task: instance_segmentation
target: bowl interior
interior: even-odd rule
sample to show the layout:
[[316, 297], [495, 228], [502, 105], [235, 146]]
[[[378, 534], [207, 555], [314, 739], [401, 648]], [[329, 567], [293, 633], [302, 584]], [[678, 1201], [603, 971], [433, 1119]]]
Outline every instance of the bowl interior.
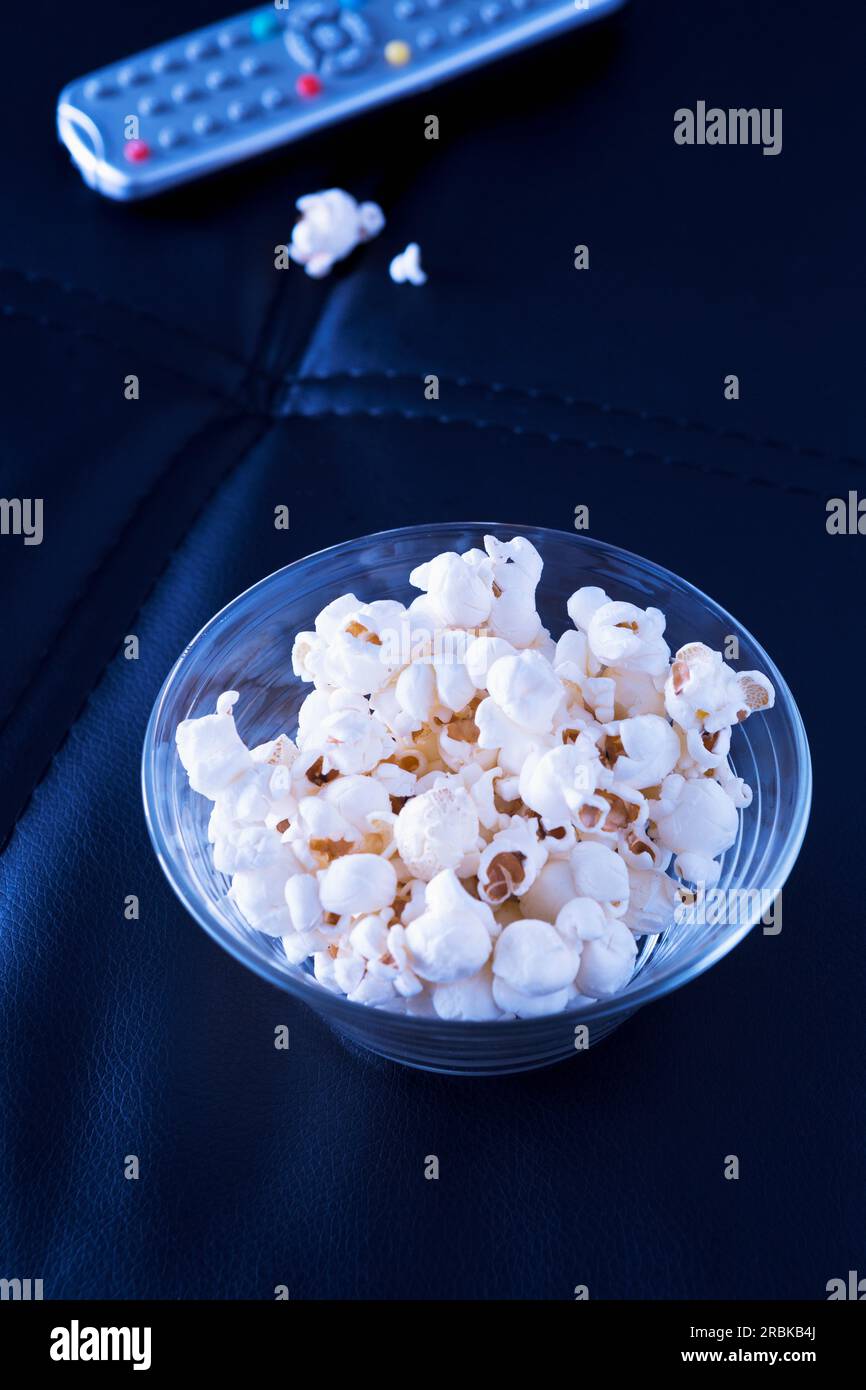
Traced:
[[728, 894], [721, 920], [673, 923], [662, 935], [644, 938], [634, 976], [623, 994], [567, 1017], [569, 1035], [575, 1019], [613, 1020], [706, 968], [730, 949], [765, 911], [791, 869], [806, 826], [811, 786], [808, 749], [800, 717], [786, 684], [758, 642], [725, 611], [685, 581], [642, 558], [578, 535], [496, 523], [470, 523], [406, 528], [341, 544], [276, 572], [234, 600], [199, 633], [172, 669], [154, 708], [145, 742], [143, 772], [146, 815], [157, 853], [174, 888], [191, 913], [221, 944], [254, 970], [302, 997], [359, 1037], [380, 1029], [405, 1038], [405, 1030], [549, 1030], [552, 1019], [458, 1025], [371, 1010], [325, 991], [304, 967], [289, 966], [279, 942], [249, 928], [227, 895], [228, 881], [213, 869], [206, 828], [212, 804], [190, 790], [175, 748], [174, 732], [181, 719], [211, 712], [220, 693], [231, 688], [241, 692], [235, 714], [240, 734], [250, 746], [296, 729], [298, 708], [312, 687], [293, 676], [290, 657], [295, 633], [312, 627], [317, 613], [333, 599], [351, 590], [362, 600], [389, 598], [409, 602], [417, 593], [408, 583], [409, 570], [438, 552], [480, 546], [486, 532], [505, 538], [521, 533], [533, 541], [545, 561], [537, 607], [554, 638], [570, 626], [565, 603], [576, 588], [589, 583], [602, 587], [614, 598], [660, 607], [667, 617], [666, 637], [672, 650], [693, 639], [730, 653], [732, 638], [739, 647], [735, 667], [765, 671], [777, 689], [777, 706], [766, 716], [756, 716], [734, 730], [730, 757], [735, 770], [754, 790], [753, 804], [742, 814], [736, 844], [725, 854], [719, 888]]

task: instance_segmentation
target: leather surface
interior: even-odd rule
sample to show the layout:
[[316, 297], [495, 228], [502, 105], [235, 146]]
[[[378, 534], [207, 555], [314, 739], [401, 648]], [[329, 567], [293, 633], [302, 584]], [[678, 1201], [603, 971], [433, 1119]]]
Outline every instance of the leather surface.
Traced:
[[[9, 207], [0, 230], [4, 405], [3, 495], [45, 498], [45, 541], [37, 548], [0, 536], [4, 639], [0, 678], [0, 1091], [0, 1276], [44, 1278], [46, 1297], [270, 1298], [277, 1283], [299, 1298], [567, 1298], [583, 1283], [594, 1297], [824, 1298], [826, 1281], [864, 1264], [864, 1102], [852, 1083], [866, 1064], [857, 715], [864, 539], [826, 535], [825, 499], [865, 487], [861, 334], [864, 315], [861, 61], [864, 15], [852, 6], [733, 0], [726, 6], [635, 0], [616, 23], [590, 30], [146, 207], [114, 207], [85, 190], [52, 137], [53, 100], [68, 77], [215, 17], [205, 0], [128, 7], [95, 1], [20, 14], [8, 82], [17, 116], [0, 154]], [[492, 516], [569, 530], [577, 503], [589, 504], [592, 534], [661, 561], [703, 588], [746, 622], [784, 670], [805, 717], [817, 774], [812, 826], [785, 895], [781, 936], [752, 935], [711, 973], [637, 1016], [595, 1052], [550, 1071], [495, 1081], [455, 1081], [402, 1070], [343, 1045], [315, 1016], [233, 962], [178, 907], [151, 852], [140, 809], [138, 769], [146, 717], [169, 666], [204, 621], [243, 587], [314, 548], [391, 525]], [[379, 239], [321, 283], [273, 270], [273, 245], [289, 239], [296, 196], [333, 183], [382, 202], [389, 223]], [[673, 111], [696, 102], [784, 108], [784, 153], [674, 146]], [[386, 263], [410, 239], [420, 240], [430, 281], [422, 291], [390, 284]], [[571, 268], [576, 243], [590, 245], [590, 273]], [[722, 399], [725, 373], [740, 375], [741, 401]], [[123, 377], [140, 374], [141, 401], [123, 400]], [[273, 530], [275, 504], [291, 506], [291, 531]], [[441, 141], [423, 140], [426, 112], [440, 115]], [[723, 1181], [725, 1155], [740, 1155], [740, 1181]], [[125, 634], [139, 635], [140, 661], [122, 659]], [[424, 1181], [424, 1156], [439, 1155], [441, 1180]], [[424, 401], [426, 374], [440, 375], [440, 401]], [[292, 1031], [287, 1054], [272, 1047], [277, 1023]], [[140, 1180], [123, 1179], [125, 1155], [140, 1156]], [[124, 920], [123, 900], [139, 895], [141, 921]]]

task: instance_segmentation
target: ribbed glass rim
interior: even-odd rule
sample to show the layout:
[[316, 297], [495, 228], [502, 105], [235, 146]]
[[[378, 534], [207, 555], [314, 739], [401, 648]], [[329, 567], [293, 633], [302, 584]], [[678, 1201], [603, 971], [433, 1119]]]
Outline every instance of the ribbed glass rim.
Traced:
[[192, 638], [171, 667], [156, 698], [145, 733], [142, 756], [142, 790], [145, 821], [157, 859], [177, 898], [200, 926], [239, 962], [317, 1011], [353, 1027], [370, 1028], [374, 1019], [417, 1033], [489, 1034], [517, 1030], [527, 1033], [564, 1016], [585, 1022], [629, 1014], [640, 1006], [671, 993], [724, 958], [754, 928], [766, 906], [762, 905], [745, 921], [729, 927], [702, 951], [659, 967], [643, 985], [639, 973], [622, 994], [566, 1014], [514, 1020], [457, 1021], [395, 1013], [358, 1003], [318, 986], [312, 978], [308, 986], [234, 936], [204, 902], [192, 893], [184, 875], [178, 872], [157, 791], [157, 731], [161, 715], [190, 654], [210, 637], [229, 614], [279, 577], [316, 567], [327, 560], [373, 543], [425, 536], [431, 540], [471, 529], [487, 532], [507, 531], [528, 537], [541, 550], [548, 537], [621, 560], [655, 581], [667, 582], [703, 603], [716, 617], [735, 626], [752, 644], [777, 692], [777, 710], [784, 704], [791, 721], [798, 767], [799, 787], [795, 813], [775, 856], [772, 888], [780, 891], [789, 877], [802, 845], [810, 814], [812, 794], [811, 758], [804, 724], [791, 690], [764, 647], [742, 623], [696, 586], [660, 564], [613, 544], [575, 533], [505, 521], [445, 521], [394, 528], [343, 541], [311, 553], [267, 575], [230, 600]]

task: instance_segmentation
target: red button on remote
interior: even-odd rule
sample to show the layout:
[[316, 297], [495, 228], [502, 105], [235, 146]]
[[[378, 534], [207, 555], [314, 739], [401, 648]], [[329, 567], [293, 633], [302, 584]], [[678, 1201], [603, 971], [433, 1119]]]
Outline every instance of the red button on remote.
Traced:
[[124, 155], [127, 160], [132, 163], [138, 163], [146, 160], [151, 156], [151, 151], [150, 147], [146, 141], [139, 139], [125, 141]]
[[296, 90], [299, 96], [309, 98], [318, 96], [322, 90], [322, 83], [316, 75], [307, 73], [302, 75], [297, 79], [296, 86]]

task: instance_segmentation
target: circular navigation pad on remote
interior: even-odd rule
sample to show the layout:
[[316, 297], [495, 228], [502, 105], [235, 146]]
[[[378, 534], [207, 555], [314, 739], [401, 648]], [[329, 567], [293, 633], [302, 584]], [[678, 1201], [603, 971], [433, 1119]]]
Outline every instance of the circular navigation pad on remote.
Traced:
[[286, 47], [293, 60], [305, 70], [314, 70], [328, 76], [353, 73], [363, 67], [372, 55], [373, 33], [370, 25], [362, 16], [352, 10], [344, 9], [329, 0], [311, 0], [291, 9], [284, 35]]

